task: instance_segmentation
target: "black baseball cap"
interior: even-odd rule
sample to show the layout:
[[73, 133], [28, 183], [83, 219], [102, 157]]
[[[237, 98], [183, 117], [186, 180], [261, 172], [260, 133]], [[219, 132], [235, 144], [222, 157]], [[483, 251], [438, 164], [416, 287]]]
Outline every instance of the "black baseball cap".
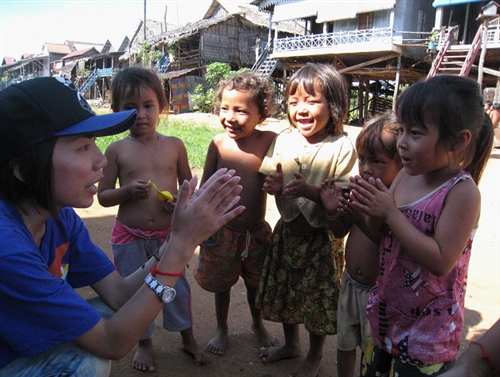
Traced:
[[54, 137], [89, 134], [99, 136], [105, 136], [124, 132], [134, 124], [136, 116], [136, 111], [132, 110], [101, 115], [96, 115], [82, 95], [75, 87], [72, 82], [61, 77], [41, 77], [24, 81], [10, 86], [0, 91], [0, 165], [6, 163], [20, 155], [27, 149], [44, 140]]

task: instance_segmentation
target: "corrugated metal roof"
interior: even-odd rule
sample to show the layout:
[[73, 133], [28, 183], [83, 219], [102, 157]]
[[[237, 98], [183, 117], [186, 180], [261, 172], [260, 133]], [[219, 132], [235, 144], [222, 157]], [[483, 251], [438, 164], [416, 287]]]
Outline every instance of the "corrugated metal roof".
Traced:
[[261, 9], [265, 9], [271, 6], [276, 4], [280, 4], [289, 3], [297, 1], [298, 0], [264, 0], [260, 1], [255, 1], [251, 3], [253, 4], [257, 4], [260, 10]]
[[485, 0], [434, 0], [433, 4], [433, 7], [439, 7], [455, 5], [470, 3], [472, 3], [484, 1]]
[[44, 44], [48, 52], [55, 53], [62, 53], [67, 54], [71, 52], [71, 51], [68, 45], [61, 44], [49, 43], [45, 42], [47, 43]]
[[345, 19], [356, 18], [356, 14], [385, 10], [394, 8], [396, 0], [365, 0], [359, 1], [351, 1], [348, 6], [340, 7], [342, 6], [336, 7], [332, 6], [332, 3], [318, 3], [314, 6], [318, 9], [316, 22], [320, 23]]

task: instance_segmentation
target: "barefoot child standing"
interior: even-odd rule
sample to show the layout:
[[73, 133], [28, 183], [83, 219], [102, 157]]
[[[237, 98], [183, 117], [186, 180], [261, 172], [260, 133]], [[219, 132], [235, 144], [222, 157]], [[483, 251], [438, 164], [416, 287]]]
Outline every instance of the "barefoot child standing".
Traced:
[[339, 217], [328, 220], [320, 196], [321, 183], [326, 179], [333, 178], [342, 186], [346, 186], [356, 162], [356, 153], [352, 144], [343, 131], [343, 122], [347, 116], [349, 104], [345, 79], [329, 64], [308, 64], [297, 71], [287, 84], [288, 119], [293, 126], [281, 132], [271, 146], [261, 167], [261, 171], [268, 173], [263, 187], [265, 191], [275, 196], [277, 206], [281, 216], [274, 229], [270, 247], [265, 260], [257, 297], [257, 304], [262, 310], [263, 318], [282, 323], [285, 337], [285, 344], [280, 347], [271, 347], [262, 351], [261, 356], [264, 363], [301, 356], [299, 332], [299, 324], [304, 324], [309, 334], [309, 351], [305, 359], [293, 376], [316, 376], [320, 367], [326, 335], [335, 335], [337, 328], [337, 317], [336, 313], [343, 262], [343, 239], [335, 238], [329, 228], [330, 222], [340, 221]]
[[[112, 110], [137, 109], [137, 119], [127, 137], [110, 145], [105, 154], [109, 163], [103, 170], [104, 177], [99, 184], [98, 198], [101, 205], [106, 207], [120, 205], [111, 238], [115, 263], [122, 276], [127, 276], [145, 263], [168, 238], [174, 206], [174, 201], [163, 201], [159, 199], [153, 183], [162, 191], [167, 190], [175, 194], [179, 185], [185, 180], [192, 179], [184, 144], [180, 139], [159, 134], [156, 130], [160, 116], [167, 104], [162, 84], [155, 73], [147, 69], [133, 67], [120, 71], [112, 80]], [[163, 309], [163, 325], [166, 330], [180, 332], [182, 337], [182, 349], [194, 356], [197, 364], [206, 364], [209, 358], [198, 346], [193, 335], [190, 296], [190, 286], [184, 273], [176, 285], [177, 297]], [[155, 328], [154, 322], [139, 342], [133, 361], [133, 368], [145, 371], [154, 371], [152, 354], [153, 348], [151, 336]], [[119, 188], [115, 186], [118, 178]]]
[[270, 81], [249, 72], [234, 75], [219, 84], [218, 92], [219, 120], [226, 133], [215, 136], [210, 144], [203, 173], [202, 184], [220, 167], [234, 169], [242, 178], [241, 184], [244, 188], [241, 196], [242, 204], [246, 206], [246, 211], [233, 220], [201, 245], [199, 263], [194, 276], [202, 288], [215, 293], [215, 303], [217, 326], [216, 333], [207, 346], [207, 350], [220, 356], [226, 352], [228, 340], [228, 318], [231, 288], [242, 276], [247, 290], [247, 298], [252, 319], [252, 329], [257, 336], [262, 346], [272, 346], [277, 344], [277, 339], [269, 334], [265, 327], [259, 311], [255, 306], [256, 291], [266, 250], [270, 240], [271, 232], [270, 226], [265, 220], [267, 194], [261, 189], [265, 176], [258, 171], [265, 155], [276, 134], [270, 131], [263, 131], [255, 128], [269, 116], [274, 106], [274, 89]]

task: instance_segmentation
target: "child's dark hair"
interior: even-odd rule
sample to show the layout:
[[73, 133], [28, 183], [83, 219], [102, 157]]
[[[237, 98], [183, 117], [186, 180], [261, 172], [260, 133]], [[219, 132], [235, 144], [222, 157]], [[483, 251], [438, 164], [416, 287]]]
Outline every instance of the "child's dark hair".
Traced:
[[42, 208], [50, 212], [53, 216], [57, 216], [57, 210], [55, 206], [53, 194], [53, 167], [52, 158], [57, 138], [50, 138], [39, 143], [32, 147], [27, 149], [23, 154], [7, 163], [0, 166], [0, 198], [1, 198], [17, 206], [23, 212], [23, 204], [31, 204], [38, 208]]
[[315, 95], [314, 85], [318, 84], [322, 93], [330, 107], [330, 119], [326, 127], [328, 134], [338, 135], [344, 132], [343, 123], [347, 118], [349, 110], [349, 101], [347, 85], [343, 76], [330, 64], [323, 64], [309, 63], [298, 70], [291, 78], [287, 86], [285, 96], [288, 100], [290, 96], [295, 94], [299, 87], [302, 87], [308, 94]]
[[249, 92], [251, 93], [254, 101], [258, 108], [261, 115], [267, 118], [273, 114], [276, 110], [275, 93], [272, 81], [268, 78], [254, 73], [250, 71], [238, 73], [232, 75], [228, 78], [220, 82], [217, 88], [216, 103], [216, 107], [218, 111], [224, 90], [233, 90]]
[[164, 88], [157, 74], [151, 70], [143, 67], [134, 67], [136, 66], [122, 69], [112, 78], [111, 85], [111, 109], [115, 112], [120, 111], [120, 103], [130, 98], [137, 97], [140, 95], [141, 86], [147, 87], [154, 91], [158, 99], [160, 110], [161, 113], [167, 106], [167, 101]]
[[457, 158], [462, 169], [470, 173], [477, 184], [491, 152], [493, 137], [492, 126], [490, 132], [485, 125], [483, 98], [481, 94], [479, 85], [472, 79], [455, 75], [440, 75], [412, 85], [402, 93], [397, 102], [396, 107], [397, 118], [400, 123], [408, 125], [415, 125], [426, 128], [428, 124], [432, 124], [439, 128], [439, 137], [438, 142], [451, 149], [460, 144], [459, 135], [462, 130], [469, 130], [472, 136], [470, 143]]
[[[397, 141], [400, 126], [393, 111], [389, 111], [371, 118], [365, 123], [356, 140], [356, 149], [360, 154], [360, 151], [364, 151], [371, 156], [376, 156], [379, 152], [379, 148], [382, 148], [383, 153], [388, 157], [396, 161], [401, 161], [397, 146]], [[384, 137], [384, 134], [389, 135], [389, 139]]]

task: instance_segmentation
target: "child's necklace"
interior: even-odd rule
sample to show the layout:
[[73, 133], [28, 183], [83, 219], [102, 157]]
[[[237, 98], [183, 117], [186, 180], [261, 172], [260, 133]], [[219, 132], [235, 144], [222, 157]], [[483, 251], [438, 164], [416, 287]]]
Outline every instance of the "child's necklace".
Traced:
[[157, 141], [155, 149], [153, 150], [144, 142], [141, 140], [137, 138], [133, 137], [129, 134], [128, 137], [129, 139], [134, 140], [144, 145], [149, 151], [152, 157], [153, 156], [154, 156], [159, 147], [160, 138], [158, 133], [156, 133], [157, 139]]

